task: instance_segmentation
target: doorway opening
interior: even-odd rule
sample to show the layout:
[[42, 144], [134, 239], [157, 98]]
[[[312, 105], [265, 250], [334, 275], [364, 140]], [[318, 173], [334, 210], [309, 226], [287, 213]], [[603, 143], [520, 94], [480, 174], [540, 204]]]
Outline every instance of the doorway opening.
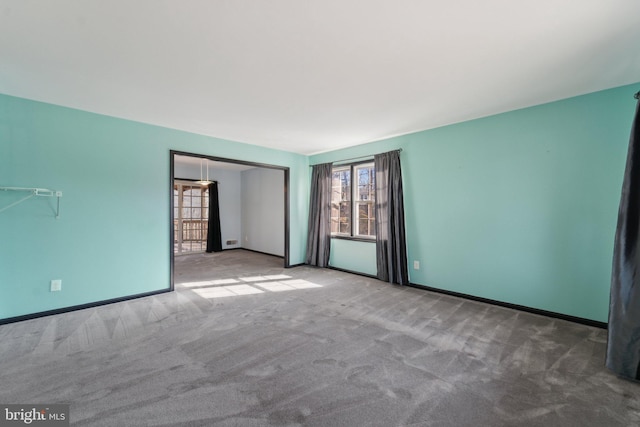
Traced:
[[208, 167], [209, 179], [215, 181], [217, 190], [213, 194], [219, 198], [219, 214], [220, 226], [212, 229], [221, 231], [222, 250], [243, 249], [275, 256], [282, 258], [284, 268], [290, 267], [289, 252], [289, 167], [279, 166], [170, 150], [170, 181], [171, 185], [170, 210], [170, 267], [171, 289], [174, 290], [175, 257], [188, 254], [203, 253], [207, 250], [207, 241], [209, 230], [209, 195], [207, 186], [200, 185], [202, 162]]

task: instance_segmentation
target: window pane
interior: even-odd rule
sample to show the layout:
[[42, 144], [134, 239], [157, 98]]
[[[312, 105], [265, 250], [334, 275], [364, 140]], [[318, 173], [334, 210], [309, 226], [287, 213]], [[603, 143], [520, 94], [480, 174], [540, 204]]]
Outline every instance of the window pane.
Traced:
[[332, 200], [331, 209], [331, 218], [337, 218], [339, 215], [339, 203]]
[[351, 213], [351, 190], [350, 167], [342, 167], [340, 168], [334, 168], [332, 174], [332, 194], [331, 217], [331, 233], [351, 234], [351, 229], [350, 219]]
[[369, 234], [368, 229], [368, 220], [366, 219], [359, 219], [359, 234], [362, 235], [367, 235]]
[[342, 233], [350, 234], [351, 232], [350, 216], [351, 212], [351, 202], [346, 201], [340, 203], [339, 214], [339, 224], [340, 222], [339, 232]]
[[[343, 166], [335, 167], [332, 172], [331, 229], [332, 234], [340, 234], [366, 236], [375, 236], [374, 208], [375, 204], [375, 168], [373, 163], [365, 163], [352, 166]], [[350, 175], [353, 169], [354, 177]], [[355, 183], [352, 187], [352, 178]]]
[[332, 217], [331, 220], [331, 233], [333, 234], [338, 233], [339, 227], [338, 217]]
[[354, 171], [357, 181], [357, 185], [355, 197], [356, 201], [355, 214], [357, 217], [357, 221], [355, 225], [354, 235], [367, 236], [375, 236], [374, 221], [375, 191], [375, 168], [372, 162], [355, 166]]
[[207, 233], [208, 203], [208, 189], [198, 185], [192, 185], [180, 183], [174, 184], [174, 243], [174, 253], [184, 253], [204, 251]]
[[340, 207], [339, 202], [334, 201], [332, 200], [331, 208], [331, 212], [330, 216], [331, 220], [331, 233], [338, 233], [339, 231], [339, 217]]
[[375, 174], [373, 165], [363, 165], [365, 166], [360, 166], [355, 169], [358, 181], [357, 195], [356, 196], [357, 200], [365, 201], [366, 200], [375, 200]]
[[358, 228], [355, 233], [356, 235], [369, 236], [375, 236], [374, 220], [375, 210], [374, 202], [358, 202], [357, 208], [358, 222], [357, 224]]

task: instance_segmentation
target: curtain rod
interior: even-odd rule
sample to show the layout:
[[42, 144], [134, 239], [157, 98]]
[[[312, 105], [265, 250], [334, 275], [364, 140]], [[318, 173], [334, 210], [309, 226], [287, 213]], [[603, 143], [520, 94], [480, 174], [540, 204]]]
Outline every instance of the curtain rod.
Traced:
[[[331, 163], [341, 163], [356, 160], [369, 158], [373, 157], [378, 154], [383, 154], [381, 153], [378, 153], [374, 154], [362, 156], [338, 160]], [[402, 148], [394, 150], [390, 150], [389, 152], [402, 152], [403, 150]], [[315, 165], [310, 165], [310, 167], [311, 167]]]

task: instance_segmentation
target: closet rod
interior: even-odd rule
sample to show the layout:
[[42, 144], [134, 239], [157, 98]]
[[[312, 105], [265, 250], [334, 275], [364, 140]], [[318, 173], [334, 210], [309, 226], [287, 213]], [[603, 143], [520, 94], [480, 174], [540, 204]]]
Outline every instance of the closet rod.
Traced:
[[29, 192], [30, 194], [0, 209], [0, 213], [27, 200], [35, 196], [48, 197], [57, 197], [56, 215], [56, 219], [58, 219], [60, 215], [60, 197], [62, 197], [62, 191], [59, 191], [42, 188], [9, 187], [0, 187], [0, 191], [4, 191]]

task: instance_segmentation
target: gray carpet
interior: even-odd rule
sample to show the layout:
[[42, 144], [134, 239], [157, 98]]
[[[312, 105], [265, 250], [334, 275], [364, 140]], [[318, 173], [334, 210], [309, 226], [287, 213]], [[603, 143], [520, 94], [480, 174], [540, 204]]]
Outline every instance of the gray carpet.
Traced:
[[640, 426], [640, 385], [616, 378], [603, 367], [607, 331], [411, 288], [394, 287], [375, 280], [335, 271], [302, 267], [283, 269], [281, 259], [238, 250], [214, 254], [185, 256], [176, 258], [177, 292], [8, 325], [0, 326], [0, 403], [70, 403], [72, 425], [111, 426], [158, 425], [223, 426], [567, 426]]

